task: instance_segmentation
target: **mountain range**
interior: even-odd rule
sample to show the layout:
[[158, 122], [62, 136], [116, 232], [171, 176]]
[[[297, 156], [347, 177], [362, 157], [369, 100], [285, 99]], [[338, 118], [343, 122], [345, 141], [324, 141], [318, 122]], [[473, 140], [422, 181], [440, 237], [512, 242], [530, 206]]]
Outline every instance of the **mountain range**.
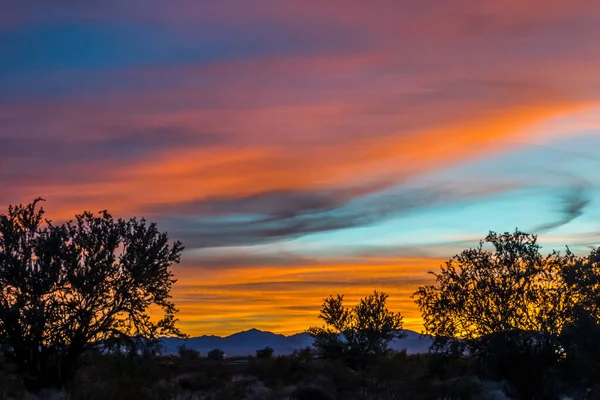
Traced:
[[[186, 339], [172, 338], [163, 338], [162, 343], [166, 354], [176, 354], [179, 346], [184, 345], [189, 348], [195, 349], [205, 356], [208, 351], [217, 348], [223, 350], [228, 357], [254, 355], [258, 349], [269, 347], [273, 348], [276, 355], [290, 355], [293, 351], [312, 346], [313, 339], [306, 333], [300, 333], [288, 336], [255, 329], [251, 329], [223, 337], [211, 335], [194, 337]], [[392, 341], [388, 347], [395, 350], [406, 350], [408, 354], [426, 353], [433, 339], [410, 330], [404, 330], [406, 338]]]

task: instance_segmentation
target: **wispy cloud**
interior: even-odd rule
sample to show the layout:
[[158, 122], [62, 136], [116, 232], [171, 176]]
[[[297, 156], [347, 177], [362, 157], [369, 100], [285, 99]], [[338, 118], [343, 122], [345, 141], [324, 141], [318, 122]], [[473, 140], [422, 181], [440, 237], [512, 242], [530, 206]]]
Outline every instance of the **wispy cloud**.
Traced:
[[591, 195], [586, 187], [581, 185], [576, 185], [576, 186], [569, 188], [562, 197], [562, 206], [560, 211], [558, 220], [534, 228], [534, 231], [542, 233], [565, 225], [584, 214], [585, 208], [591, 203]]

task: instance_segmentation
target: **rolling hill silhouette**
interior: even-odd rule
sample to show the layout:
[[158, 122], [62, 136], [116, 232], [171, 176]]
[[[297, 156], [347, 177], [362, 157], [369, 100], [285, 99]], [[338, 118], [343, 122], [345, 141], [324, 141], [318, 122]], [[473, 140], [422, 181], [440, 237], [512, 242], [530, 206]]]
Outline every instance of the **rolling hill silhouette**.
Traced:
[[[312, 346], [313, 339], [306, 333], [300, 333], [288, 336], [255, 329], [251, 329], [223, 337], [211, 335], [206, 335], [187, 339], [171, 338], [162, 338], [165, 354], [177, 354], [177, 348], [181, 345], [194, 349], [205, 355], [209, 351], [216, 348], [223, 349], [228, 356], [241, 356], [254, 355], [257, 349], [261, 349], [265, 347], [270, 347], [274, 349], [276, 355], [290, 355], [293, 351]], [[396, 350], [406, 350], [409, 354], [426, 353], [432, 341], [431, 337], [423, 336], [413, 331], [403, 330], [407, 336], [403, 339], [391, 342], [388, 348]]]

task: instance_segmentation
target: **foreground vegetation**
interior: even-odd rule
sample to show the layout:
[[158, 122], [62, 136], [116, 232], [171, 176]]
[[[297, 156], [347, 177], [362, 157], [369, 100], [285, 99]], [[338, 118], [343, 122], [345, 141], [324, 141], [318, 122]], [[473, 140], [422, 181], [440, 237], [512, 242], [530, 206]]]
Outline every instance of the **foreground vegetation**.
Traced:
[[[357, 370], [338, 360], [320, 359], [309, 348], [287, 356], [258, 356], [217, 361], [188, 352], [175, 356], [111, 354], [87, 353], [75, 378], [61, 390], [54, 389], [44, 390], [35, 395], [27, 393], [22, 381], [8, 363], [3, 365], [0, 374], [0, 399], [95, 400], [125, 400], [129, 399], [150, 400], [319, 400], [439, 400], [444, 399], [502, 400], [518, 398], [518, 391], [507, 382], [488, 379], [481, 376], [481, 364], [474, 360], [468, 361], [448, 358], [433, 354], [408, 355], [404, 352], [389, 352], [366, 368]], [[568, 382], [548, 381], [546, 398], [599, 399], [600, 386], [595, 385], [587, 389], [574, 389]]]
[[124, 400], [129, 399], [152, 400], [192, 400], [197, 399], [226, 400], [296, 400], [345, 399], [351, 400], [450, 399], [505, 399], [512, 394], [507, 383], [486, 381], [476, 377], [476, 366], [456, 361], [442, 360], [430, 355], [408, 355], [403, 352], [390, 352], [365, 369], [355, 370], [339, 360], [319, 359], [309, 348], [287, 356], [258, 356], [217, 361], [187, 353], [168, 357], [144, 355], [134, 357], [123, 354], [116, 355], [86, 354], [76, 377], [62, 390], [53, 389], [39, 392], [37, 397], [27, 393], [22, 382], [5, 363], [0, 376], [0, 399]]
[[[435, 275], [435, 283], [420, 287], [413, 296], [422, 313], [425, 331], [434, 338], [429, 354], [413, 355], [388, 350], [389, 341], [402, 338], [402, 314], [387, 309], [387, 294], [376, 291], [351, 308], [343, 305], [343, 295], [326, 297], [319, 316], [325, 325], [312, 327], [307, 331], [314, 339], [313, 347], [288, 356], [274, 356], [272, 349], [258, 349], [254, 358], [226, 359], [223, 351], [216, 349], [202, 357], [194, 349], [181, 348], [178, 356], [160, 356], [160, 335], [185, 336], [176, 328], [176, 309], [169, 296], [175, 281], [169, 267], [178, 262], [183, 248], [180, 242], [169, 243], [168, 236], [143, 220], [115, 220], [107, 213], [77, 215], [75, 221], [56, 226], [45, 220], [37, 201], [27, 206], [10, 207], [8, 214], [0, 217], [0, 399], [53, 398], [74, 399], [225, 399], [514, 399], [519, 400], [600, 399], [600, 250], [595, 249], [583, 257], [567, 250], [543, 255], [536, 236], [522, 232], [498, 234], [492, 231], [476, 248], [468, 249], [449, 260]], [[150, 318], [150, 309], [162, 311], [162, 318]]]

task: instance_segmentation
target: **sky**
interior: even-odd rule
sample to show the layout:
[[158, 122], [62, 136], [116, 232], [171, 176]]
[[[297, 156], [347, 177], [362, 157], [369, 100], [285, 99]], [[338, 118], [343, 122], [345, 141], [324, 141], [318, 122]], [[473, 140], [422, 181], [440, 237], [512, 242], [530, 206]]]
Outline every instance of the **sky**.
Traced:
[[178, 282], [173, 291], [182, 330], [189, 334], [228, 334], [253, 327], [291, 335], [321, 322], [317, 318], [322, 298], [340, 292], [351, 304], [376, 289], [389, 293], [390, 308], [403, 314], [406, 328], [421, 331], [420, 314], [410, 294], [432, 279], [427, 270], [436, 270], [444, 260], [475, 244], [491, 230], [503, 232], [518, 229], [537, 234], [546, 251], [568, 245], [578, 253], [600, 245], [600, 2], [594, 0], [500, 1], [490, 0], [219, 0], [87, 0], [0, 0], [0, 209], [42, 196], [51, 219], [64, 222], [83, 210], [105, 210], [122, 217], [143, 216], [186, 245], [182, 263], [173, 269]]

